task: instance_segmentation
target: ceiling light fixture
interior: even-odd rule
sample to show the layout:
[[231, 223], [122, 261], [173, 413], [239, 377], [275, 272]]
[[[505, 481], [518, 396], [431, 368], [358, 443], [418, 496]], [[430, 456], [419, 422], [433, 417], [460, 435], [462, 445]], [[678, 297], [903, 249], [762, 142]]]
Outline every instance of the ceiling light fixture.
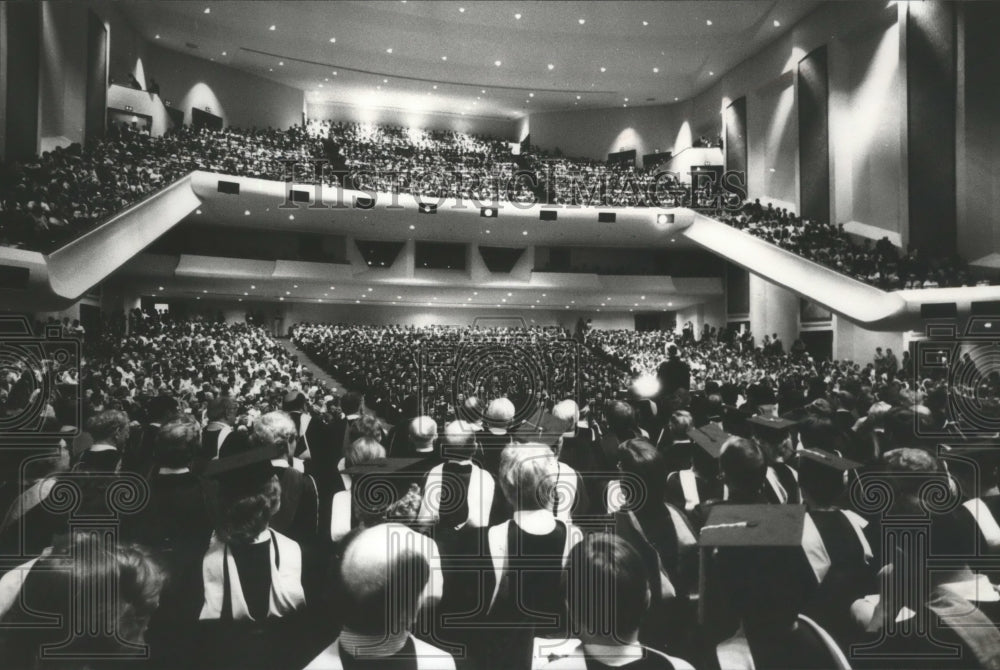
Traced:
[[387, 54], [391, 54], [393, 53], [393, 49], [391, 48], [387, 48], [386, 51]]
[[336, 43], [336, 39], [335, 37], [331, 37], [329, 40], [330, 43]]
[[714, 71], [709, 71], [709, 76], [714, 76]]
[[553, 66], [555, 65], [550, 63], [550, 64], [547, 65], [548, 70], [553, 70], [555, 66]]
[[653, 72], [658, 74], [659, 73], [659, 69], [658, 67], [654, 67], [653, 70]]
[[584, 25], [586, 22], [586, 20], [584, 18], [581, 18], [577, 20], [580, 25]]
[[497, 60], [493, 63], [496, 67], [500, 67], [502, 64], [503, 63], [499, 60]]
[[522, 17], [523, 16], [519, 13], [515, 13], [514, 16], [516, 20], [520, 20]]
[[643, 22], [642, 20], [642, 25], [644, 26], [648, 26], [649, 24], [649, 22], [644, 20]]
[[278, 65], [283, 67], [284, 63], [283, 61], [279, 61]]
[[274, 31], [276, 30], [276, 26], [274, 25], [270, 25], [269, 28], [270, 31]]
[[606, 73], [606, 67], [602, 67], [604, 66], [600, 67], [600, 72], [604, 73], [605, 71]]
[[532, 92], [533, 93], [529, 93], [529, 98], [533, 98], [535, 94]]
[[206, 7], [204, 10], [203, 14], [209, 14], [211, 13], [211, 9], [210, 7]]
[[781, 25], [780, 21], [778, 20], [774, 20], [773, 22], [773, 26], [776, 27], [780, 27]]
[[160, 35], [158, 34], [156, 34], [155, 37], [155, 39], [160, 39]]
[[446, 55], [442, 55], [441, 58], [442, 61], [447, 61], [447, 59], [448, 59]]
[[465, 8], [464, 7], [460, 7], [459, 10], [460, 13], [464, 13], [465, 12]]
[[708, 26], [712, 26], [713, 25], [713, 21], [711, 19], [707, 19], [706, 21], [706, 25]]

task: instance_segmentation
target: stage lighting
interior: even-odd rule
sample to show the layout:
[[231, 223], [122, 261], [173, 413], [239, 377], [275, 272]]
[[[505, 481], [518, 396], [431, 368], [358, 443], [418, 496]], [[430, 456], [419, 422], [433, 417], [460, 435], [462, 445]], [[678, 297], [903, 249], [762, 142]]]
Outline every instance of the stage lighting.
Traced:
[[658, 214], [656, 218], [656, 223], [660, 225], [664, 225], [674, 223], [674, 214]]
[[497, 218], [498, 214], [498, 209], [493, 207], [484, 207], [480, 209], [480, 216], [484, 218]]

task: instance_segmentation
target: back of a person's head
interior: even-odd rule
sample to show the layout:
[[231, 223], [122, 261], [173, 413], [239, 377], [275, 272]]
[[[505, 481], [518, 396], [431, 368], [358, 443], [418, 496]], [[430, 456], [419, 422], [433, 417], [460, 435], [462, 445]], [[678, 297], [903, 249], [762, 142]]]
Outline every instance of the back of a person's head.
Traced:
[[418, 416], [411, 420], [408, 427], [409, 439], [412, 445], [418, 449], [424, 449], [433, 446], [438, 434], [438, 427], [436, 421], [428, 416]]
[[476, 449], [475, 433], [476, 429], [474, 425], [460, 419], [448, 423], [445, 427], [442, 442], [442, 456], [451, 460], [463, 460], [471, 458], [474, 454]]
[[368, 438], [380, 442], [384, 439], [384, 431], [381, 423], [377, 417], [365, 414], [359, 417], [352, 424], [350, 430], [350, 434], [353, 439], [358, 439], [362, 437]]
[[609, 427], [616, 435], [621, 436], [625, 435], [635, 429], [635, 412], [631, 405], [622, 401], [612, 401], [608, 407], [606, 412], [606, 416]]
[[634, 510], [662, 508], [667, 471], [666, 462], [654, 445], [644, 438], [635, 438], [622, 443], [618, 450], [619, 467], [624, 475], [622, 479], [622, 489], [627, 499], [627, 507]]
[[201, 436], [200, 426], [191, 416], [183, 416], [170, 421], [163, 425], [158, 432], [154, 444], [154, 456], [156, 461], [161, 467], [176, 468], [187, 467], [195, 457], [200, 446]]
[[566, 595], [572, 633], [583, 641], [603, 642], [613, 644], [620, 644], [631, 641], [637, 632], [650, 600], [649, 577], [644, 563], [637, 551], [625, 540], [611, 533], [596, 533], [587, 536], [571, 550], [565, 575]]
[[383, 446], [376, 440], [370, 437], [362, 437], [349, 444], [345, 451], [344, 458], [346, 467], [353, 467], [382, 460], [386, 458], [386, 452]]
[[428, 598], [440, 597], [436, 590], [439, 585], [431, 583], [434, 546], [433, 540], [399, 524], [384, 523], [364, 530], [353, 536], [345, 549], [340, 568], [340, 575], [345, 598], [343, 610], [345, 628], [360, 634], [389, 636], [410, 631], [420, 608]]
[[559, 402], [554, 405], [551, 412], [554, 418], [567, 424], [567, 431], [574, 429], [579, 419], [580, 412], [578, 404], [574, 400], [568, 399]]
[[719, 465], [728, 486], [736, 493], [752, 493], [762, 489], [764, 482], [767, 468], [764, 455], [760, 448], [751, 440], [734, 436], [727, 439], [722, 445], [719, 460]]
[[[9, 611], [3, 619], [12, 624], [27, 610], [61, 616], [62, 627], [39, 626], [37, 615], [29, 615], [36, 624], [7, 628], [8, 653], [14, 647], [28, 655], [29, 667], [65, 667], [58, 662], [48, 663], [38, 655], [42, 645], [65, 643], [58, 648], [70, 658], [109, 658], [126, 652], [126, 645], [142, 645], [150, 618], [158, 606], [166, 574], [147, 551], [141, 546], [122, 541], [109, 544], [91, 533], [77, 533], [58, 540], [53, 552], [39, 559], [22, 584], [18, 612]], [[99, 630], [83, 635], [71, 634], [75, 627], [89, 622], [78, 618], [98, 616], [102, 624]], [[18, 667], [18, 660], [7, 655], [4, 667]], [[117, 588], [107, 589], [112, 584]]]
[[127, 427], [129, 422], [127, 414], [119, 410], [107, 409], [91, 417], [87, 422], [86, 428], [95, 443], [100, 442], [116, 443]]
[[485, 415], [485, 422], [491, 427], [502, 429], [508, 428], [511, 424], [514, 418], [516, 410], [512, 402], [507, 398], [496, 398], [489, 403]]
[[915, 507], [914, 511], [923, 508], [922, 494], [934, 494], [925, 487], [934, 480], [941, 484], [945, 482], [943, 470], [937, 458], [927, 451], [922, 449], [905, 447], [891, 450], [883, 454], [878, 465], [879, 470], [890, 483], [897, 497], [894, 502], [899, 507]]
[[254, 422], [250, 443], [252, 447], [266, 448], [273, 449], [276, 456], [291, 455], [294, 451], [297, 441], [297, 429], [291, 417], [283, 411], [273, 411], [263, 415]]
[[501, 454], [499, 474], [501, 489], [508, 502], [513, 506], [515, 511], [524, 511], [550, 509], [554, 494], [555, 477], [558, 472], [558, 465], [551, 448], [545, 445], [528, 443], [505, 446]]
[[686, 439], [688, 431], [695, 426], [691, 413], [685, 410], [678, 410], [671, 415], [669, 423], [671, 435], [676, 439]]

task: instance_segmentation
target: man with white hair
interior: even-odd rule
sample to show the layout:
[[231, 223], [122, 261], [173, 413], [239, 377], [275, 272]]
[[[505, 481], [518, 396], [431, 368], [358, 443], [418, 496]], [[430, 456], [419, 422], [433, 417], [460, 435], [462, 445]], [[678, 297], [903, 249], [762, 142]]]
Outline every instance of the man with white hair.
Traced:
[[[422, 521], [442, 524], [454, 528], [466, 526], [483, 527], [488, 525], [495, 492], [495, 480], [489, 473], [472, 462], [477, 448], [473, 424], [457, 419], [446, 426], [442, 443], [442, 455], [444, 462], [433, 467], [429, 472], [425, 481], [423, 499], [419, 517]], [[444, 501], [445, 509], [440, 508]]]
[[[600, 447], [600, 443], [594, 431], [586, 422], [582, 421], [579, 407], [574, 400], [568, 399], [556, 404], [552, 410], [552, 416], [566, 425], [566, 429], [562, 436], [562, 443], [558, 455], [559, 462], [566, 465], [578, 474], [583, 483], [583, 489], [577, 492], [577, 496], [585, 496], [586, 500], [596, 501], [601, 499], [605, 486], [614, 475], [612, 469], [606, 466]], [[576, 514], [586, 514], [588, 510], [578, 503], [575, 507]]]
[[314, 478], [303, 473], [301, 460], [294, 458], [294, 452], [298, 443], [298, 431], [291, 417], [283, 411], [274, 411], [263, 415], [254, 424], [249, 442], [251, 447], [272, 449], [275, 456], [270, 462], [281, 485], [281, 506], [270, 522], [273, 528], [300, 543], [310, 543], [318, 538], [318, 491]]
[[306, 670], [336, 670], [359, 667], [414, 667], [418, 670], [453, 670], [456, 664], [449, 653], [417, 639], [410, 634], [422, 607], [441, 598], [442, 586], [440, 562], [435, 541], [400, 524], [386, 523], [361, 531], [346, 548], [340, 568], [340, 575], [343, 588], [345, 621], [339, 637], [309, 664]]
[[485, 413], [483, 423], [485, 428], [477, 433], [476, 438], [483, 452], [482, 459], [482, 466], [495, 477], [499, 474], [500, 455], [505, 447], [513, 443], [510, 432], [516, 412], [513, 404], [507, 397], [493, 399], [489, 404]]

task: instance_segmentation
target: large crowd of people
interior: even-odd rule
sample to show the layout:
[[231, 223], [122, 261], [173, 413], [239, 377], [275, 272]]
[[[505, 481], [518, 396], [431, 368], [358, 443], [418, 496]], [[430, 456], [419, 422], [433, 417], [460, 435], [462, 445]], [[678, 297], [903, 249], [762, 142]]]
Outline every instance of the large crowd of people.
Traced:
[[[380, 193], [410, 193], [431, 198], [453, 197], [480, 202], [546, 203], [577, 206], [680, 206], [719, 203], [710, 181], [700, 184], [693, 200], [691, 189], [668, 172], [621, 163], [569, 158], [537, 149], [515, 153], [508, 142], [461, 133], [365, 124], [313, 120], [286, 130], [178, 127], [159, 137], [114, 123], [105, 139], [57, 148], [23, 164], [3, 165], [0, 192], [0, 241], [2, 245], [50, 251], [194, 169], [275, 180], [291, 177], [300, 184], [322, 181]], [[960, 258], [925, 257], [916, 251], [902, 253], [887, 240], [857, 242], [838, 225], [802, 219], [793, 213], [754, 201], [714, 212], [720, 220], [860, 280], [885, 289], [961, 286], [987, 281], [973, 276]], [[318, 175], [315, 161], [326, 160]]]
[[[43, 387], [48, 449], [5, 448], [1, 493], [0, 659], [10, 668], [148, 665], [152, 667], [683, 668], [994, 668], [1000, 660], [995, 557], [1000, 509], [995, 448], [967, 448], [960, 417], [950, 416], [947, 378], [920, 374], [885, 351], [872, 364], [814, 360], [800, 350], [726, 331], [674, 334], [588, 330], [575, 361], [547, 348], [568, 338], [559, 329], [385, 328], [306, 324], [294, 327], [294, 342], [349, 389], [342, 393], [321, 382], [309, 364], [254, 325], [135, 312], [88, 345], [80, 377]], [[640, 395], [634, 390], [589, 403], [565, 368], [578, 366], [580, 377], [623, 379], [655, 373], [659, 387]], [[453, 361], [462, 343], [491, 353], [469, 368]], [[538, 377], [507, 361], [521, 348], [544, 372]], [[79, 425], [67, 425], [66, 400], [76, 392], [83, 408]], [[32, 404], [23, 394], [9, 394], [4, 409], [6, 419]], [[537, 402], [527, 415], [517, 409], [534, 395]]]

